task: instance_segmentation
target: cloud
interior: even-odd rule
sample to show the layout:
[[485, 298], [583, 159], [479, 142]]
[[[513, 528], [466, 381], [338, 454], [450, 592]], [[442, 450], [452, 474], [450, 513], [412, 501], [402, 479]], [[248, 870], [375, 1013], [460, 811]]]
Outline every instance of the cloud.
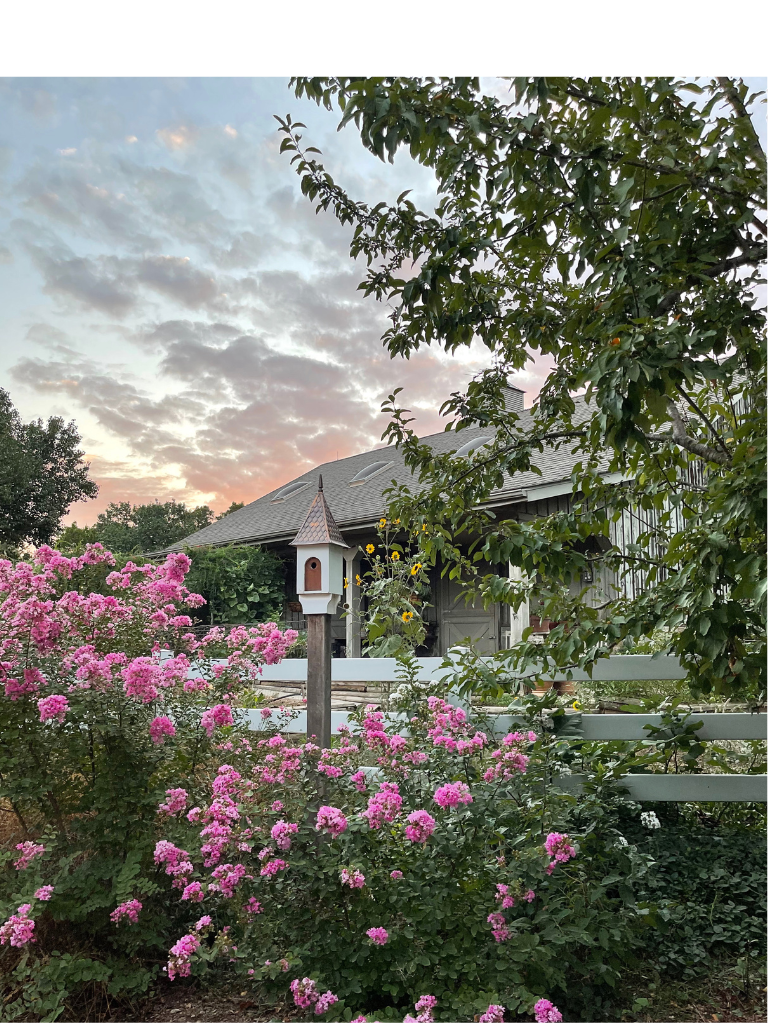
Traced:
[[173, 128], [157, 129], [156, 134], [160, 141], [171, 151], [182, 150], [193, 144], [199, 134], [197, 128], [193, 125], [188, 126], [183, 124]]

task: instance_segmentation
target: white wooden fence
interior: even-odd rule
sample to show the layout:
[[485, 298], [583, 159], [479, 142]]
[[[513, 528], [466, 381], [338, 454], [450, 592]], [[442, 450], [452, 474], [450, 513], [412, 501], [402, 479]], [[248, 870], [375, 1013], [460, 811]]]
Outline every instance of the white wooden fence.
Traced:
[[[729, 774], [643, 774], [623, 776], [622, 784], [634, 799], [648, 801], [766, 801], [768, 797], [768, 777], [764, 775]], [[685, 671], [674, 656], [624, 655], [602, 659], [596, 663], [591, 677], [593, 681], [681, 680], [685, 678]], [[649, 739], [645, 725], [659, 726], [662, 715], [638, 714], [581, 714], [579, 727], [581, 739], [593, 741]], [[768, 716], [764, 714], [734, 713], [694, 713], [692, 721], [703, 723], [696, 735], [703, 740], [766, 740], [768, 736]], [[361, 659], [332, 659], [332, 683], [392, 683], [398, 680], [396, 659]], [[287, 659], [277, 665], [264, 667], [262, 678], [265, 684], [305, 683], [307, 675], [307, 659]], [[419, 681], [437, 680], [448, 672], [442, 658], [419, 658]], [[489, 724], [495, 734], [504, 734], [521, 721], [512, 714], [497, 714], [489, 716]], [[552, 780], [563, 790], [578, 793], [583, 779], [576, 774]], [[286, 726], [286, 732], [306, 733], [306, 711], [300, 711], [296, 718]], [[349, 711], [332, 711], [332, 733], [349, 721]], [[258, 711], [250, 711], [251, 729], [261, 729], [264, 721]], [[539, 673], [534, 678], [564, 682], [566, 675]], [[572, 679], [585, 682], [589, 677], [585, 672], [573, 669]], [[393, 713], [388, 716], [394, 721], [402, 720], [405, 733], [405, 716]], [[454, 704], [464, 703], [453, 697]]]

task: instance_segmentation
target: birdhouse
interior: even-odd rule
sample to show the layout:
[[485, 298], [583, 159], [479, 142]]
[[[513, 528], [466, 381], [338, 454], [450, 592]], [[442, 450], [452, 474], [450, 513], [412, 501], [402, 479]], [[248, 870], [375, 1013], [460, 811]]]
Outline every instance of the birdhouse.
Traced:
[[326, 503], [323, 492], [322, 476], [320, 476], [317, 494], [301, 527], [291, 543], [297, 550], [296, 589], [305, 615], [333, 614], [344, 592], [344, 555], [349, 549]]

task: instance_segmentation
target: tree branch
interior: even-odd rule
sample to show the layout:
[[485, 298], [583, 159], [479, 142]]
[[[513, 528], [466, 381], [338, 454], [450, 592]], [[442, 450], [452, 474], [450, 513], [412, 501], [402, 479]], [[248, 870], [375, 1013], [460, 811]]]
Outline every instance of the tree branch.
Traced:
[[682, 417], [674, 403], [670, 399], [668, 403], [670, 414], [672, 418], [672, 434], [643, 434], [648, 441], [667, 442], [671, 441], [686, 450], [708, 461], [731, 467], [732, 461], [729, 454], [712, 448], [697, 441], [687, 435]]
[[[750, 263], [757, 263], [764, 258], [761, 246], [760, 253], [751, 252], [735, 257], [725, 259], [702, 272], [702, 276], [714, 278], [720, 274]], [[653, 314], [654, 317], [662, 316], [674, 306], [681, 296], [684, 288], [669, 291], [660, 301]]]
[[765, 155], [758, 135], [751, 118], [732, 80], [726, 77], [718, 77], [717, 80], [727, 100], [733, 108], [739, 118], [744, 119], [752, 139], [752, 149], [755, 156], [761, 161], [765, 161]]

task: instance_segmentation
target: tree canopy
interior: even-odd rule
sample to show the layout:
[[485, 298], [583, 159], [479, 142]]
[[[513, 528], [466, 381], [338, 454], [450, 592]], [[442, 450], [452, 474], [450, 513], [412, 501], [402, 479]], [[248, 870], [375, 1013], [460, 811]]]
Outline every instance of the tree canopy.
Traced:
[[206, 505], [188, 509], [185, 503], [171, 500], [163, 503], [159, 502], [133, 505], [129, 502], [110, 503], [104, 512], [99, 514], [94, 527], [95, 537], [111, 551], [126, 553], [151, 553], [169, 546], [210, 524], [214, 518], [214, 512]]
[[0, 387], [0, 545], [11, 549], [26, 543], [39, 544], [48, 543], [58, 531], [63, 517], [74, 502], [97, 496], [98, 486], [88, 478], [88, 464], [83, 461], [84, 452], [79, 447], [81, 438], [74, 422], [66, 423], [59, 417], [50, 417], [45, 425], [41, 419], [24, 424], [6, 391]]
[[[427, 344], [453, 352], [478, 340], [493, 353], [493, 366], [443, 405], [451, 430], [483, 424], [495, 428], [495, 441], [471, 458], [436, 457], [416, 436], [395, 390], [386, 406], [392, 417], [386, 436], [400, 444], [422, 487], [393, 493], [393, 511], [407, 527], [431, 524], [421, 543], [426, 556], [446, 558], [452, 574], [468, 576], [481, 558], [520, 567], [520, 581], [489, 573], [471, 581], [487, 600], [518, 604], [534, 592], [546, 616], [559, 623], [541, 646], [526, 639], [507, 654], [519, 670], [548, 657], [561, 666], [583, 665], [663, 628], [696, 690], [729, 693], [765, 684], [765, 385], [764, 310], [755, 297], [765, 255], [765, 156], [752, 118], [760, 98], [737, 79], [521, 78], [510, 81], [508, 96], [483, 92], [478, 79], [300, 78], [292, 81], [296, 94], [341, 112], [340, 126], [354, 124], [366, 149], [390, 163], [401, 148], [434, 173], [438, 189], [435, 209], [419, 209], [404, 191], [394, 203], [359, 203], [334, 181], [290, 117], [279, 118], [283, 151], [291, 154], [306, 197], [353, 229], [350, 254], [368, 265], [360, 289], [392, 309], [383, 341], [392, 356], [406, 356]], [[527, 522], [497, 519], [484, 502], [512, 473], [532, 470], [542, 449], [565, 446], [576, 456], [570, 510]], [[553, 364], [524, 430], [518, 414], [505, 408], [502, 387], [537, 355]], [[585, 602], [581, 579], [599, 571], [616, 581], [597, 608]], [[611, 527], [631, 509], [643, 524], [631, 545], [617, 545]], [[640, 573], [644, 587], [628, 592], [620, 582]], [[470, 557], [459, 539], [474, 536]]]

